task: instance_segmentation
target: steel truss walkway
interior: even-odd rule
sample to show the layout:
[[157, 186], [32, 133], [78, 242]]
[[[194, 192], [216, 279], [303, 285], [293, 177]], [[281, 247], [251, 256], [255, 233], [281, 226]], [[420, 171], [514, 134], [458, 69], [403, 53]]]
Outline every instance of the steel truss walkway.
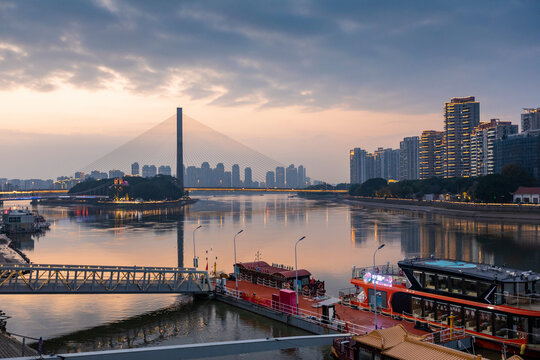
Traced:
[[110, 266], [68, 265], [49, 265], [28, 264], [24, 265], [0, 265], [0, 294], [109, 294], [158, 293], [209, 294], [212, 290], [208, 271], [201, 271], [190, 268], [142, 267]]

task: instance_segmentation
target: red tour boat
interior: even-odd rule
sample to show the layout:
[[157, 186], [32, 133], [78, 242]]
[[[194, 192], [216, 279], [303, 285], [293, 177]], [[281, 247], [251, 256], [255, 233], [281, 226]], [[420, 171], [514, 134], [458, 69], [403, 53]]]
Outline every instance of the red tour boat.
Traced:
[[351, 283], [355, 286], [355, 292], [344, 299], [352, 305], [364, 309], [374, 309], [374, 284], [377, 289], [377, 310], [384, 314], [416, 322], [417, 326], [428, 328], [460, 328], [475, 337], [477, 346], [500, 351], [505, 347], [507, 351], [536, 357], [540, 357], [540, 274], [530, 271], [522, 271], [503, 267], [444, 259], [426, 258], [416, 258], [400, 261], [397, 267], [388, 265], [371, 268], [353, 268]]

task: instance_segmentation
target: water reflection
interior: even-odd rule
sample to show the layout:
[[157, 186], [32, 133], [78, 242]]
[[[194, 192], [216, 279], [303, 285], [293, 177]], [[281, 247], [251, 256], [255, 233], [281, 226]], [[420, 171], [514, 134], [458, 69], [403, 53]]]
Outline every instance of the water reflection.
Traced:
[[[179, 297], [175, 303], [168, 307], [104, 325], [45, 340], [44, 347], [48, 353], [71, 353], [75, 352], [133, 348], [145, 346], [165, 346], [183, 344], [258, 338], [310, 335], [304, 331], [281, 324], [262, 317], [254, 317], [251, 313], [238, 310], [225, 304], [207, 300], [192, 301], [190, 297]], [[302, 348], [297, 351], [275, 351], [261, 354], [257, 354], [257, 358], [270, 359], [276, 358], [315, 359], [329, 358], [328, 348]], [[239, 358], [236, 356], [228, 358]]]
[[[294, 265], [294, 243], [301, 235], [307, 238], [298, 246], [298, 266], [309, 270], [315, 278], [325, 280], [329, 294], [336, 295], [339, 289], [350, 286], [351, 266], [368, 266], [373, 262], [373, 252], [381, 242], [388, 245], [377, 254], [377, 262], [395, 262], [405, 257], [434, 255], [461, 260], [485, 262], [540, 271], [540, 231], [538, 224], [522, 224], [503, 221], [499, 223], [414, 212], [366, 208], [353, 204], [292, 198], [279, 194], [268, 194], [263, 196], [235, 195], [209, 197], [181, 210], [171, 209], [138, 211], [88, 208], [67, 208], [38, 206], [37, 210], [52, 222], [51, 230], [41, 237], [16, 237], [16, 243], [34, 263], [58, 263], [110, 265], [165, 266], [191, 265], [193, 250], [190, 233], [199, 225], [204, 225], [197, 233], [197, 254], [201, 255], [200, 268], [205, 268], [204, 253], [209, 259], [209, 269], [217, 256], [217, 270], [230, 273], [234, 262], [233, 235], [241, 229], [245, 231], [237, 240], [237, 261], [253, 261], [258, 251], [265, 262]], [[177, 300], [175, 295], [160, 296], [144, 295], [118, 296], [114, 295], [32, 296], [3, 296], [0, 308], [12, 316], [7, 330], [32, 336], [49, 338], [119, 321], [169, 306]], [[200, 323], [218, 321], [213, 317], [206, 318], [202, 311], [189, 320]], [[248, 330], [235, 333], [240, 337], [250, 333], [248, 320], [242, 323]], [[202, 327], [199, 335], [194, 329], [188, 337], [195, 338], [204, 334]], [[178, 312], [190, 312], [190, 306], [180, 308]], [[237, 321], [228, 316], [224, 322]], [[216, 341], [221, 340], [217, 331]]]
[[498, 222], [457, 218], [436, 214], [422, 213], [394, 210], [378, 210], [363, 208], [352, 208], [351, 213], [351, 240], [355, 247], [362, 247], [366, 242], [373, 240], [379, 243], [390, 243], [400, 240], [401, 250], [405, 257], [428, 257], [433, 254], [438, 257], [484, 263], [510, 266], [522, 269], [530, 269], [538, 271], [540, 266], [540, 253], [537, 248], [540, 243], [540, 225], [502, 221]]

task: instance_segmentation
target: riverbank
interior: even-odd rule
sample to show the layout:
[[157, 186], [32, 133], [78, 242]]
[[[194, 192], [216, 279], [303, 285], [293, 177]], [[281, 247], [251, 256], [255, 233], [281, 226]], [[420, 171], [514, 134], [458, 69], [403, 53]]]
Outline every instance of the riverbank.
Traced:
[[492, 204], [466, 203], [442, 201], [423, 201], [404, 199], [382, 198], [374, 198], [355, 196], [346, 196], [342, 201], [369, 207], [388, 209], [395, 209], [426, 212], [437, 214], [488, 220], [508, 220], [529, 222], [540, 220], [540, 205], [526, 204], [522, 205], [516, 204]]

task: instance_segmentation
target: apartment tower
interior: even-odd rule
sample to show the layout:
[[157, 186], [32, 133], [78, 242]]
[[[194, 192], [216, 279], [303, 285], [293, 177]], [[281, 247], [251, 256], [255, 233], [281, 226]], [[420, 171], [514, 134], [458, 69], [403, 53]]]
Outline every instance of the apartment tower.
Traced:
[[476, 101], [473, 95], [468, 97], [457, 97], [451, 98], [450, 102], [446, 102], [444, 106], [444, 146], [443, 175], [445, 178], [470, 176], [471, 164], [471, 136], [473, 131], [479, 124], [479, 118], [480, 104]]

